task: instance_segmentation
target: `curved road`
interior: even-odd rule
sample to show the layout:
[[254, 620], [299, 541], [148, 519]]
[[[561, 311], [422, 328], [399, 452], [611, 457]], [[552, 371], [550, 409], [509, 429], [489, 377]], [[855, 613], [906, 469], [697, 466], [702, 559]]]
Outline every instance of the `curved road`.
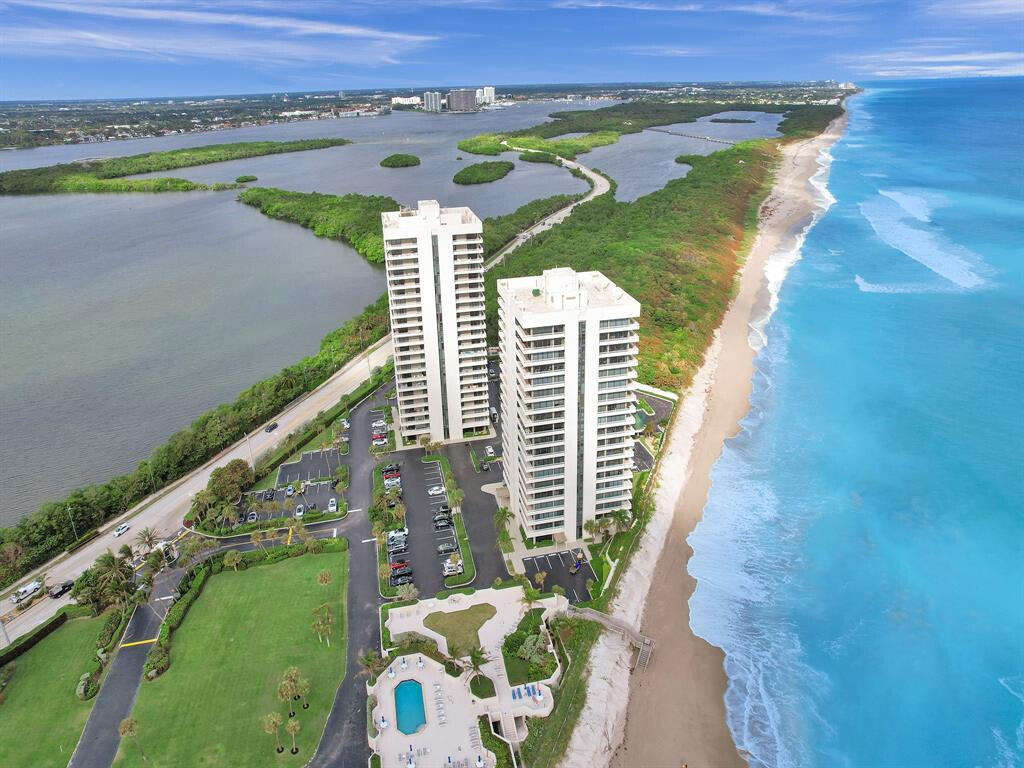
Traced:
[[[45, 571], [49, 584], [75, 579], [107, 549], [116, 550], [121, 544], [132, 541], [137, 531], [145, 527], [153, 528], [160, 537], [168, 537], [178, 531], [195, 493], [204, 488], [213, 469], [237, 458], [249, 461], [277, 447], [286, 436], [336, 403], [344, 395], [352, 392], [368, 377], [373, 368], [384, 365], [393, 353], [390, 333], [368, 350], [355, 358], [317, 388], [288, 407], [274, 419], [280, 426], [275, 431], [268, 433], [259, 428], [192, 472], [141, 502], [123, 515], [110, 520], [102, 526], [98, 537], [73, 553], [61, 555], [8, 587], [2, 594], [1, 618], [12, 642], [46, 620], [71, 599], [68, 595], [57, 600], [43, 599], [20, 614], [12, 610], [7, 598], [14, 590]], [[549, 215], [526, 230], [497, 252], [484, 266], [485, 271], [497, 264], [531, 237], [565, 220], [577, 206], [609, 191], [610, 185], [607, 179], [575, 161], [559, 158], [565, 167], [579, 170], [593, 183], [592, 189], [584, 197]], [[122, 522], [129, 522], [132, 527], [124, 540], [113, 538], [112, 530]], [[501, 142], [514, 151], [537, 151], [513, 147]]]

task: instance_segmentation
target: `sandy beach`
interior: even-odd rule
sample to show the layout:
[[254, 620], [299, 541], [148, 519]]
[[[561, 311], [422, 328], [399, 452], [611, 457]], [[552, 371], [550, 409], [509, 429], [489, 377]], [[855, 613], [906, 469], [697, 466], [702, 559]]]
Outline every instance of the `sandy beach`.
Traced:
[[724, 653], [690, 632], [688, 601], [696, 586], [686, 569], [691, 551], [685, 540], [701, 517], [710, 485], [710, 472], [726, 439], [735, 433], [749, 406], [755, 351], [750, 338], [756, 338], [773, 301], [768, 281], [779, 279], [765, 270], [775, 254], [797, 251], [805, 232], [823, 205], [810, 180], [822, 170], [821, 155], [843, 133], [845, 115], [818, 137], [785, 145], [772, 191], [762, 206], [758, 232], [739, 279], [738, 291], [690, 389], [685, 392], [661, 464], [653, 517], [623, 579], [612, 613], [642, 627], [642, 631], [656, 640], [657, 648], [648, 671], [627, 677], [621, 673], [630, 651], [620, 639], [605, 632], [594, 650], [587, 701], [563, 764], [571, 768], [610, 765], [615, 768], [660, 767], [728, 768], [745, 766], [726, 725], [723, 699], [727, 682], [723, 667]]

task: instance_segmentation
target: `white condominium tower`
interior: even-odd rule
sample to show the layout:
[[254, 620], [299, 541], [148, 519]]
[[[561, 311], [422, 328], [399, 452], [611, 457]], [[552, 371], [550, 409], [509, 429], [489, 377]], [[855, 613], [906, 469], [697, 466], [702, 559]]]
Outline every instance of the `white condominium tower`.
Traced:
[[484, 311], [482, 222], [468, 207], [441, 208], [436, 200], [420, 201], [418, 209], [382, 213], [386, 261], [387, 285], [394, 352], [401, 437], [418, 441], [425, 435], [433, 442], [460, 438], [488, 426], [487, 350]]
[[503, 471], [513, 513], [530, 539], [551, 535], [558, 542], [582, 539], [586, 522], [631, 505], [636, 396], [635, 387], [640, 304], [599, 272], [577, 273], [568, 267], [546, 270], [541, 276], [498, 280], [498, 296], [503, 434]]

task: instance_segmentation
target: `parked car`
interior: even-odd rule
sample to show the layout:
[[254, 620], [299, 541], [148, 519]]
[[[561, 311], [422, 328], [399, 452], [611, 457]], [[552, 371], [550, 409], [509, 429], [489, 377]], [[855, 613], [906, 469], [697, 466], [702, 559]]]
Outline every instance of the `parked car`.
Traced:
[[392, 530], [387, 532], [387, 539], [390, 540], [394, 538], [404, 538], [408, 536], [408, 527], [402, 527], [404, 528]]
[[371, 436], [371, 440], [386, 440], [387, 436], [386, 433], [380, 432], [374, 432]]
[[395, 556], [404, 555], [408, 552], [405, 542], [400, 543], [393, 546], [389, 544], [388, 551], [389, 555]]
[[403, 576], [393, 577], [390, 581], [391, 585], [395, 587], [413, 583], [413, 580], [410, 575], [405, 575]]
[[328, 506], [328, 512], [333, 513], [337, 512], [338, 508], [338, 504], [337, 499], [332, 497], [329, 501]]
[[453, 542], [445, 542], [437, 546], [437, 551], [439, 555], [446, 555], [458, 552], [458, 546]]
[[427, 492], [429, 496], [439, 496], [445, 494], [445, 490], [443, 486], [438, 485], [430, 487]]
[[489, 471], [490, 467], [489, 463], [487, 461], [483, 461], [480, 466], [481, 471]]
[[386, 472], [395, 471], [399, 471], [399, 464], [395, 463], [391, 463], [384, 466], [382, 470]]
[[373, 428], [386, 429], [387, 425], [386, 420], [377, 420], [371, 423], [371, 427]]
[[407, 563], [397, 568], [393, 567], [391, 573], [393, 578], [394, 577], [408, 576], [412, 574], [412, 568]]
[[495, 407], [490, 407], [490, 417], [493, 422], [498, 422], [498, 412]]
[[113, 532], [114, 537], [119, 537], [125, 534], [129, 530], [130, 526], [126, 523], [122, 523], [122, 524], [116, 527]]
[[286, 489], [286, 497], [291, 497], [294, 495], [295, 491], [294, 487], [292, 485], [288, 485]]
[[265, 432], [269, 433], [273, 431], [279, 426], [277, 422], [275, 421], [265, 427]]
[[406, 559], [401, 561], [397, 561], [390, 564], [391, 569], [398, 569], [407, 566], [411, 565]]
[[258, 521], [258, 516], [256, 512], [250, 511], [246, 517], [246, 521], [250, 523]]
[[56, 599], [68, 592], [73, 588], [74, 582], [71, 580], [67, 580], [55, 586], [50, 589], [49, 594], [51, 598]]
[[387, 479], [383, 481], [383, 486], [385, 490], [389, 490], [395, 488], [401, 487], [401, 482], [400, 478], [393, 478], [391, 479]]
[[495, 451], [492, 445], [488, 445], [485, 449], [485, 454], [488, 459], [495, 459]]
[[300, 504], [295, 508], [294, 515], [295, 518], [300, 519], [304, 516], [306, 510], [304, 505]]
[[434, 529], [439, 530], [452, 527], [452, 520], [449, 518], [441, 518], [439, 519], [435, 518], [434, 523]]
[[263, 501], [268, 501], [273, 500], [276, 492], [275, 489], [271, 488], [264, 491], [263, 496]]
[[346, 430], [350, 429], [350, 423], [348, 419], [343, 419], [340, 421], [340, 425], [341, 429]]
[[40, 590], [42, 586], [41, 582], [37, 581], [33, 581], [15, 591], [10, 598], [11, 602], [17, 604], [30, 597]]
[[381, 438], [376, 438], [372, 440], [372, 445], [378, 447], [382, 447], [386, 446], [388, 442], [387, 439]]
[[464, 571], [464, 567], [463, 562], [460, 558], [457, 562], [453, 563], [449, 561], [445, 561], [443, 565], [443, 576], [447, 577], [448, 576], [461, 575]]
[[444, 514], [451, 515], [451, 510], [450, 506], [446, 503], [441, 503], [437, 508], [435, 514]]
[[450, 510], [445, 512], [438, 512], [434, 514], [433, 519], [435, 522], [439, 520], [451, 520], [451, 514]]

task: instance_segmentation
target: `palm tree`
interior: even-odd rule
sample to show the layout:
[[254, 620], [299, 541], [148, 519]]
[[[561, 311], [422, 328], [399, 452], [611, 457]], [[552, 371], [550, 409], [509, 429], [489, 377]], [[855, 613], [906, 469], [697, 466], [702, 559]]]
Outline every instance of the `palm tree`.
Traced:
[[265, 550], [263, 546], [263, 542], [264, 538], [262, 532], [258, 530], [254, 530], [250, 535], [250, 542], [261, 551], [265, 554]]
[[224, 567], [230, 567], [237, 573], [238, 566], [242, 560], [241, 554], [235, 550], [230, 550], [224, 554]]
[[404, 584], [398, 588], [398, 596], [402, 601], [410, 600], [414, 600], [418, 599], [419, 591], [414, 584]]
[[501, 507], [494, 513], [494, 522], [497, 529], [500, 530], [506, 528], [513, 518], [513, 515], [507, 507]]
[[324, 624], [321, 616], [314, 611], [314, 618], [311, 624], [311, 630], [318, 635], [318, 639], [322, 644], [324, 633]]
[[[295, 684], [297, 683], [300, 678], [300, 671], [298, 667], [293, 665], [288, 667], [283, 675], [283, 679]], [[294, 694], [297, 701], [298, 696], [296, 692]]]
[[311, 684], [308, 678], [302, 678], [296, 684], [296, 690], [302, 700], [302, 709], [309, 709], [307, 698], [311, 688]]
[[280, 683], [277, 690], [277, 695], [280, 701], [288, 704], [289, 710], [289, 719], [295, 716], [294, 708], [292, 704], [294, 692], [294, 683], [287, 679], [283, 679]]
[[319, 584], [323, 586], [327, 586], [331, 584], [332, 580], [332, 574], [330, 570], [324, 569], [318, 573], [317, 580]]
[[597, 528], [596, 522], [592, 519], [587, 519], [583, 525], [583, 529], [588, 538], [594, 538]]
[[548, 574], [546, 571], [537, 571], [534, 575], [534, 580], [537, 585], [538, 591], [543, 591], [544, 584]]
[[359, 662], [364, 671], [369, 675], [374, 676], [380, 672], [383, 667], [384, 660], [376, 649], [371, 649], [359, 657]]
[[391, 511], [391, 514], [395, 521], [400, 525], [404, 523], [407, 513], [407, 509], [403, 502], [397, 501], [394, 507]]
[[383, 582], [387, 583], [390, 577], [391, 570], [390, 566], [386, 563], [382, 563], [379, 567], [378, 572], [379, 579]]
[[523, 598], [528, 608], [539, 601], [540, 591], [532, 587], [527, 583], [523, 588]]
[[134, 717], [129, 717], [122, 720], [119, 724], [118, 731], [121, 738], [131, 737], [134, 740], [140, 751], [143, 761], [147, 760], [140, 742], [138, 738], [138, 722]]
[[156, 533], [152, 528], [147, 526], [140, 530], [136, 536], [136, 541], [146, 549], [147, 553], [152, 551], [159, 539]]
[[490, 659], [479, 645], [470, 649], [468, 656], [469, 668], [477, 675], [482, 674], [482, 666]]
[[295, 739], [301, 728], [300, 724], [297, 720], [291, 719], [285, 726], [285, 730], [292, 738], [292, 743], [291, 754], [296, 754], [299, 752]]
[[218, 511], [217, 518], [218, 523], [223, 527], [227, 527], [235, 524], [239, 518], [239, 513], [231, 504], [225, 503], [220, 508]]
[[276, 711], [265, 716], [262, 720], [262, 726], [265, 733], [275, 735], [277, 753], [284, 752], [284, 747], [280, 744], [279, 729], [283, 722], [283, 717]]
[[465, 492], [461, 489], [453, 484], [448, 488], [448, 496], [449, 502], [452, 508], [460, 508], [465, 499]]
[[610, 513], [610, 517], [619, 531], [623, 531], [629, 528], [631, 521], [631, 519], [629, 511], [623, 508], [619, 508]]
[[118, 556], [121, 558], [130, 562], [134, 560], [135, 553], [131, 546], [127, 543], [123, 543], [118, 551]]
[[203, 542], [201, 538], [196, 536], [191, 536], [180, 546], [180, 552], [184, 563], [187, 563], [200, 553], [203, 548]]

